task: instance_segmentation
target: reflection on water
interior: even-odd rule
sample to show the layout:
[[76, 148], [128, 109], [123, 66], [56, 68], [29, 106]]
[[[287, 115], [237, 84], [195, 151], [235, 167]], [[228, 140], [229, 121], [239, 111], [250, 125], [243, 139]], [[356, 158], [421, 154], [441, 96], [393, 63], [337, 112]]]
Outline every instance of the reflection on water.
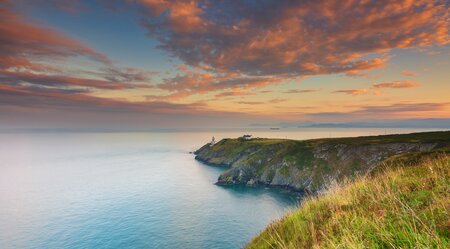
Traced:
[[[242, 135], [242, 131], [223, 132], [159, 133], [78, 133], [0, 134], [0, 248], [239, 248], [273, 220], [279, 218], [290, 208], [295, 207], [300, 197], [293, 196], [282, 190], [261, 188], [230, 187], [224, 188], [213, 184], [223, 169], [207, 166], [194, 160], [190, 152], [208, 142], [214, 135], [217, 139]], [[382, 134], [385, 130], [314, 130], [253, 131], [254, 136], [302, 139], [333, 136], [343, 136], [371, 134]]]

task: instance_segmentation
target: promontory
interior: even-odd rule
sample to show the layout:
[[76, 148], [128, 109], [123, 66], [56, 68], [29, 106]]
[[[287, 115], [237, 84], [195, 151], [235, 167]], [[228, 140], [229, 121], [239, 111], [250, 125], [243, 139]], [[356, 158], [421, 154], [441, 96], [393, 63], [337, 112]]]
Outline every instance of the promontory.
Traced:
[[281, 187], [296, 191], [316, 192], [323, 189], [340, 180], [358, 175], [366, 174], [374, 170], [388, 160], [406, 154], [410, 154], [409, 158], [413, 160], [415, 153], [437, 153], [450, 151], [450, 131], [442, 131], [438, 132], [427, 132], [404, 134], [359, 137], [300, 140], [257, 138], [242, 137], [233, 139], [227, 138], [213, 144], [209, 143], [195, 151], [196, 159], [209, 165], [224, 167], [225, 171], [218, 177], [217, 184], [222, 185], [232, 185], [237, 184], [253, 186], [261, 185]]

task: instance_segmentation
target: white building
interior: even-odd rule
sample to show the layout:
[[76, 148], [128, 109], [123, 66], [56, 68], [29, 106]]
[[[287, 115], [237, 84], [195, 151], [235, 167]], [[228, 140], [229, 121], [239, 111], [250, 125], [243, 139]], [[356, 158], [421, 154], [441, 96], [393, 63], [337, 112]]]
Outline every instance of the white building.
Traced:
[[252, 139], [252, 135], [248, 135], [247, 134], [243, 135], [242, 139], [243, 138], [245, 140], [251, 140]]

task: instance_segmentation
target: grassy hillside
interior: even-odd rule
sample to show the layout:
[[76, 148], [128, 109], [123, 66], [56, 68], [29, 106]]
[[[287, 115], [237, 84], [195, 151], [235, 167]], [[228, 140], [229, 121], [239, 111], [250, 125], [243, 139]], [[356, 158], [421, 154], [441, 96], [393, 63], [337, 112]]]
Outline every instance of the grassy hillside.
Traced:
[[332, 187], [325, 193], [304, 201], [299, 209], [289, 214], [282, 219], [270, 225], [259, 235], [248, 244], [247, 248], [448, 248], [450, 239], [450, 220], [449, 216], [450, 202], [450, 155], [445, 153], [425, 156], [416, 154], [402, 156], [389, 161], [387, 167], [372, 174], [341, 185]]
[[441, 142], [445, 142], [450, 140], [450, 131], [437, 131], [433, 132], [421, 132], [405, 134], [394, 134], [386, 135], [370, 136], [354, 137], [338, 138], [316, 139], [311, 141], [321, 142], [353, 144], [353, 145], [374, 144], [400, 143], [418, 143]]

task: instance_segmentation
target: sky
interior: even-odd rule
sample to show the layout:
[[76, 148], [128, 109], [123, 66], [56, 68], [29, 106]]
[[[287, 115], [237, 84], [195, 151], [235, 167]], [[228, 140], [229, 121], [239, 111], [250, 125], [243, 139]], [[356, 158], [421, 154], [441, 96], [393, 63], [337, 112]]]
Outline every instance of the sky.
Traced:
[[359, 122], [377, 122], [434, 118], [441, 119], [450, 118], [450, 71], [449, 2], [437, 0], [346, 0], [288, 1], [268, 0], [238, 1], [100, 0], [96, 1], [20, 0], [0, 0], [0, 128], [106, 128], [117, 129], [233, 127], [245, 127], [253, 124]]

